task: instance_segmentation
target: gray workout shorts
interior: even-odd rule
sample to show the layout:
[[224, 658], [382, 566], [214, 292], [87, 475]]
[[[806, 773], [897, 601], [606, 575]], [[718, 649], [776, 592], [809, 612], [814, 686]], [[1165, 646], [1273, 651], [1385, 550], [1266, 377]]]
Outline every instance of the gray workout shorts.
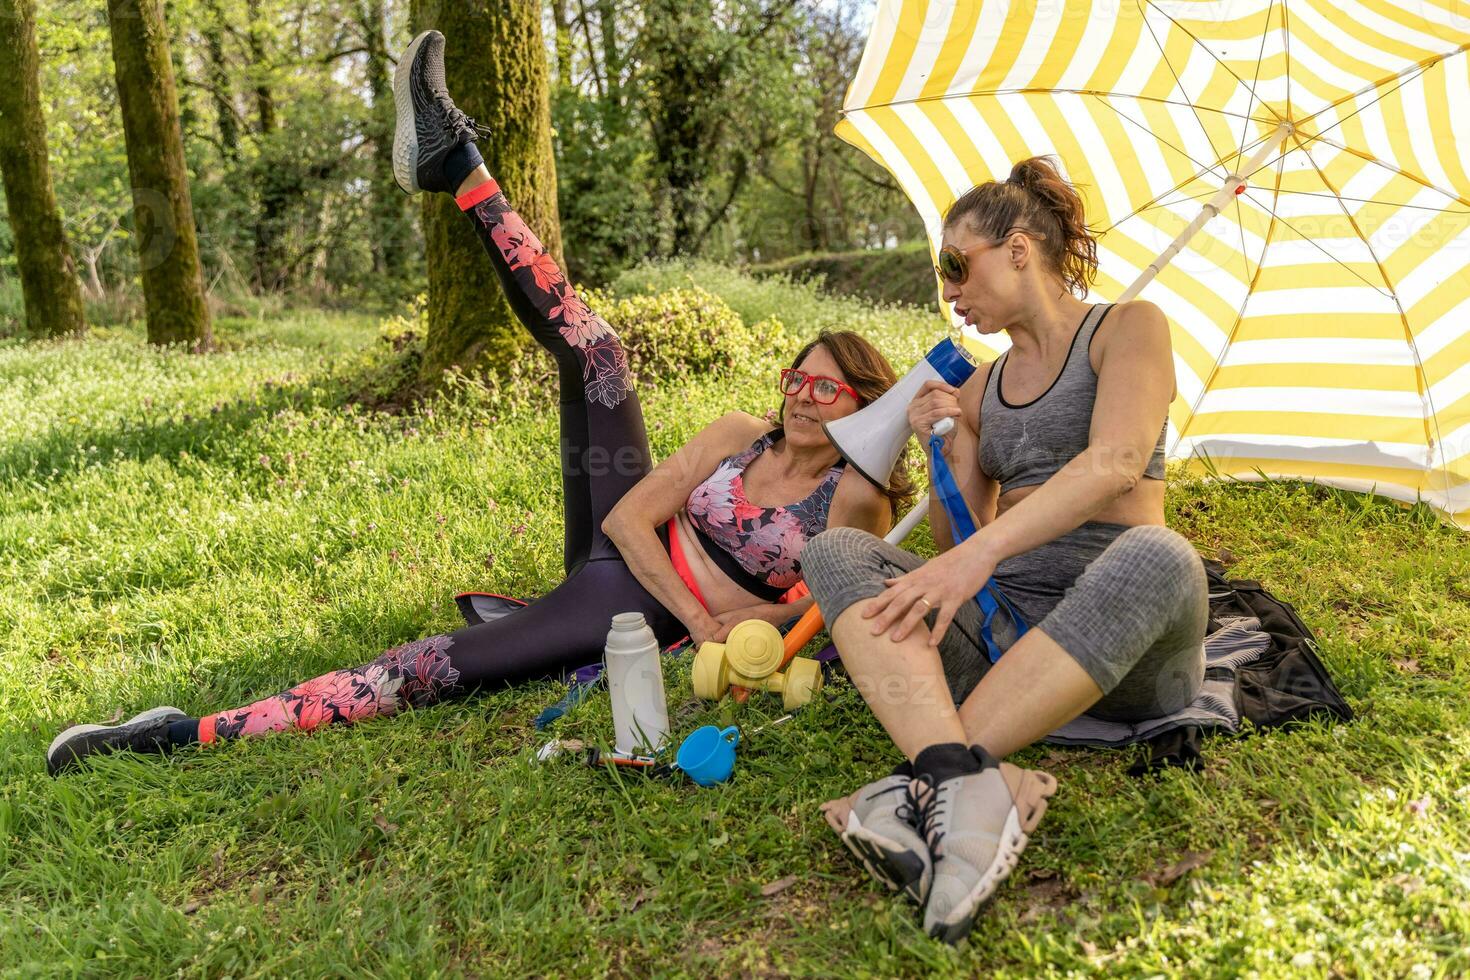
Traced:
[[[1190, 542], [1168, 527], [1088, 522], [1048, 543], [998, 564], [995, 584], [1032, 627], [1041, 630], [1076, 660], [1104, 693], [1088, 714], [1112, 721], [1132, 722], [1171, 713], [1190, 703], [1202, 686], [1204, 669], [1203, 641], [1208, 617], [1207, 585], [1202, 563]], [[801, 553], [803, 576], [829, 625], [852, 604], [884, 592], [884, 579], [901, 575], [923, 564], [924, 560], [862, 530], [833, 527], [809, 541]], [[956, 704], [965, 699], [991, 666], [980, 635], [981, 611], [973, 601], [962, 606], [939, 645], [947, 683]], [[992, 620], [992, 635], [1002, 653], [1016, 641], [1017, 631], [1004, 609]], [[937, 614], [931, 613], [926, 622], [932, 628]]]

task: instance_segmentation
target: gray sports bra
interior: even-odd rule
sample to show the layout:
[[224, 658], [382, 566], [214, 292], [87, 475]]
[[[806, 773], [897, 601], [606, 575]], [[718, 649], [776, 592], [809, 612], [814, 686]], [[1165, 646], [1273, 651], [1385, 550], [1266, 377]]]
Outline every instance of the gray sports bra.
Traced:
[[[982, 399], [979, 461], [982, 472], [1000, 484], [1000, 492], [1043, 483], [1087, 447], [1098, 381], [1089, 359], [1090, 344], [1100, 323], [1114, 304], [1094, 304], [1077, 329], [1060, 373], [1046, 391], [1033, 400], [1020, 405], [1007, 402], [1001, 394], [1001, 382], [1009, 351], [1002, 354], [992, 367]], [[1143, 475], [1162, 481], [1165, 472], [1166, 419]]]

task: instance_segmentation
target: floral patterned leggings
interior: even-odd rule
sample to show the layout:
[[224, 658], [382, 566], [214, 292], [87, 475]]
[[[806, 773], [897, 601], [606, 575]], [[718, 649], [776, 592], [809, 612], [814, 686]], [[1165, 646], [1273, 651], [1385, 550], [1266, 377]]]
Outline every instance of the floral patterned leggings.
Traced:
[[419, 707], [485, 687], [498, 687], [529, 679], [555, 677], [600, 658], [611, 617], [617, 612], [640, 611], [664, 646], [684, 636], [684, 626], [643, 589], [599, 527], [615, 503], [653, 467], [645, 426], [624, 353], [612, 328], [580, 299], [552, 258], [492, 181], [461, 197], [460, 204], [478, 232], [518, 318], [557, 361], [560, 381], [560, 432], [565, 524], [565, 579], [555, 590], [503, 618], [394, 647], [366, 665], [331, 672], [256, 703], [206, 716], [198, 722], [197, 740], [207, 742], [288, 729], [310, 730], [327, 724], [393, 714], [405, 705]]

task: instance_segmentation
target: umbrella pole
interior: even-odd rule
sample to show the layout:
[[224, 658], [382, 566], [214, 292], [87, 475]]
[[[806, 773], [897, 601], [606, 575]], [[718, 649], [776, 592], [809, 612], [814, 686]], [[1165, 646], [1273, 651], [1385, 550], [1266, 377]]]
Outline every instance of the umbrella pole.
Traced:
[[1248, 176], [1261, 167], [1269, 156], [1273, 153], [1293, 130], [1291, 123], [1283, 121], [1239, 171], [1231, 175], [1222, 187], [1203, 207], [1197, 216], [1118, 298], [1116, 302], [1120, 303], [1132, 300], [1182, 249], [1203, 226], [1206, 222], [1219, 213], [1232, 198], [1243, 190]]

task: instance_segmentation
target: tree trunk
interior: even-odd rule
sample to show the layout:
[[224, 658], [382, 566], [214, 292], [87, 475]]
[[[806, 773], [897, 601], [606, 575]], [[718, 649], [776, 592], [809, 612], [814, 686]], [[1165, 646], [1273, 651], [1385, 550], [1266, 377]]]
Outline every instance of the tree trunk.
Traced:
[[205, 7], [207, 19], [202, 31], [206, 54], [207, 74], [211, 98], [217, 117], [216, 123], [222, 157], [233, 166], [239, 161], [239, 130], [233, 95], [232, 82], [225, 53], [223, 40], [226, 24], [218, 0], [207, 0]]
[[[479, 145], [488, 165], [510, 200], [556, 259], [561, 262], [561, 244], [550, 128], [546, 54], [542, 37], [540, 0], [415, 0], [413, 11], [414, 30], [438, 29], [446, 35], [445, 69], [448, 89], [458, 105], [494, 134]], [[435, 380], [452, 365], [468, 369], [503, 366], [517, 356], [528, 338], [505, 301], [493, 269], [471, 225], [448, 194], [424, 195], [423, 210], [429, 284], [428, 325], [424, 378]]]
[[55, 336], [80, 331], [84, 326], [82, 299], [72, 254], [57, 206], [48, 163], [45, 127], [39, 93], [39, 62], [32, 0], [0, 0], [0, 167], [21, 282], [28, 332], [38, 336]]
[[603, 62], [606, 79], [606, 93], [610, 102], [615, 105], [621, 105], [622, 98], [621, 89], [622, 58], [618, 39], [615, 0], [599, 0], [598, 5]]
[[211, 343], [210, 316], [205, 298], [167, 34], [160, 0], [108, 0], [108, 17], [134, 206], [134, 230], [146, 306], [148, 338], [152, 344], [188, 342], [200, 350]]
[[557, 69], [556, 81], [559, 86], [568, 87], [572, 86], [572, 62], [573, 50], [571, 34], [571, 23], [567, 7], [567, 0], [552, 0], [553, 20], [556, 32], [554, 42]]

